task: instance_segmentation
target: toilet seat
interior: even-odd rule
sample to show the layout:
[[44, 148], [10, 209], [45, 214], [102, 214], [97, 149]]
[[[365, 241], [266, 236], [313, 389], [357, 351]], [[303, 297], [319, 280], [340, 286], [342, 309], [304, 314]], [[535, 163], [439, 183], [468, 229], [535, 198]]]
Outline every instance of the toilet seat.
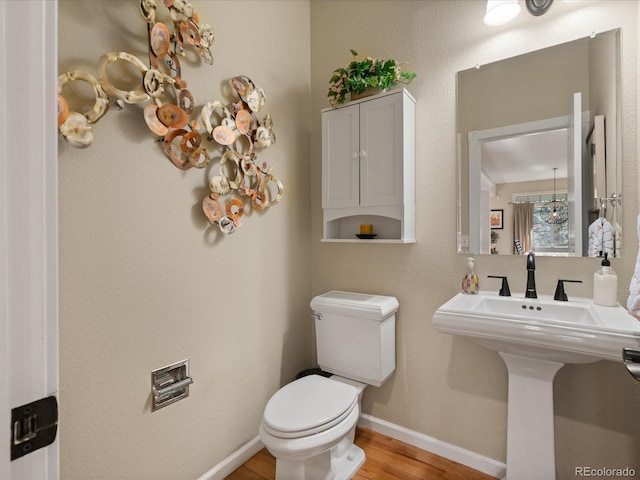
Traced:
[[298, 438], [320, 433], [340, 423], [358, 407], [358, 393], [355, 387], [317, 375], [310, 375], [301, 378], [287, 385], [274, 394], [268, 402], [263, 415], [263, 426], [268, 433], [278, 438]]

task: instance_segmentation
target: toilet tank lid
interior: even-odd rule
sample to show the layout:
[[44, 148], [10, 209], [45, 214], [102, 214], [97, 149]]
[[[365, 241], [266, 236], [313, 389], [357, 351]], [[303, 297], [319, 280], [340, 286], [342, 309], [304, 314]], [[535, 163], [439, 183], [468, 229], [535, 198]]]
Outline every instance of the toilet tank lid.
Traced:
[[396, 297], [333, 290], [315, 297], [310, 302], [311, 308], [317, 313], [331, 313], [343, 315], [352, 316], [381, 321], [397, 311], [399, 307], [399, 303]]

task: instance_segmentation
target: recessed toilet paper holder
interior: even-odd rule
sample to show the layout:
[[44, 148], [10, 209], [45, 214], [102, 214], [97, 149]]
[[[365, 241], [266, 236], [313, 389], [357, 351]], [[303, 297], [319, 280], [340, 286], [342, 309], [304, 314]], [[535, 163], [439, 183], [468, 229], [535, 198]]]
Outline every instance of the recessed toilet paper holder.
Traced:
[[189, 396], [189, 385], [194, 381], [189, 375], [189, 360], [187, 359], [161, 368], [153, 371], [151, 380], [152, 386], [152, 412]]

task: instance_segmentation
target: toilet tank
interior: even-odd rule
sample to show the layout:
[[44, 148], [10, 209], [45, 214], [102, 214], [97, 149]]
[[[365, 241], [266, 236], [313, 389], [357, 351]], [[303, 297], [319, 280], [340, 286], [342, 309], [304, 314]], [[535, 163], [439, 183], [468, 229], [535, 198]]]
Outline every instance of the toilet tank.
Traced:
[[310, 304], [314, 312], [318, 364], [324, 371], [379, 387], [391, 374], [395, 369], [395, 314], [399, 306], [398, 300], [394, 297], [341, 291], [331, 291], [313, 298]]

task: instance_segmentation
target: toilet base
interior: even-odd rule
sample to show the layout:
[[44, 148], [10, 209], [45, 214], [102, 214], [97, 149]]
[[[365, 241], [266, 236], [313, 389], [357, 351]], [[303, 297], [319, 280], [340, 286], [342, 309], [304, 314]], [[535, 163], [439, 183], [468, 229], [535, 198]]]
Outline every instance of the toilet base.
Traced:
[[365, 452], [359, 447], [347, 436], [337, 445], [331, 449], [313, 457], [301, 460], [276, 458], [276, 480], [348, 480], [352, 478], [365, 461]]
[[350, 480], [365, 462], [365, 453], [361, 448], [354, 444], [353, 443], [346, 455], [338, 458], [333, 458], [332, 463], [332, 470], [336, 472], [335, 480]]
[[[261, 422], [259, 431], [261, 440], [266, 448], [276, 459], [276, 480], [348, 480], [352, 478], [365, 461], [365, 454], [363, 450], [354, 444], [356, 426], [360, 413], [359, 399], [353, 405], [348, 415], [341, 421], [325, 430], [305, 436], [289, 438], [274, 435], [270, 433], [265, 424], [264, 417]], [[360, 394], [364, 387], [359, 388], [353, 385]], [[335, 380], [325, 380], [331, 382]], [[341, 383], [351, 383], [347, 381]]]

